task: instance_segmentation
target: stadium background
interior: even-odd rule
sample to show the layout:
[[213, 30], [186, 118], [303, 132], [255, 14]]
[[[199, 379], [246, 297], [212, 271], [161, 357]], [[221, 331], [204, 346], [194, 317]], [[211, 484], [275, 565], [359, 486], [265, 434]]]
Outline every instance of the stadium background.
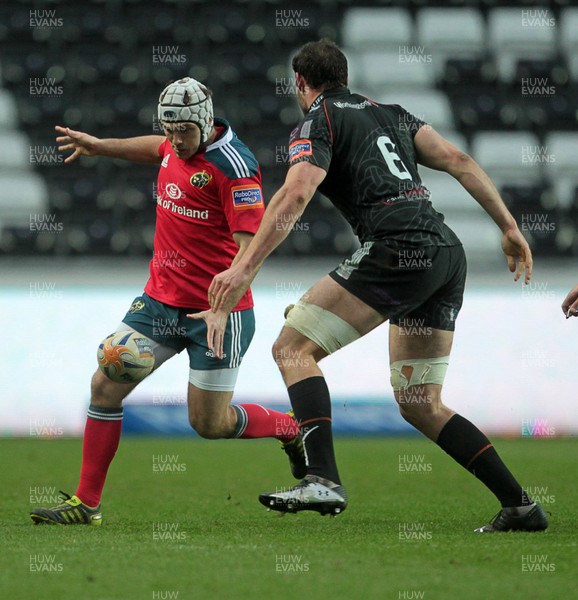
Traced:
[[[421, 175], [433, 194], [433, 202], [464, 241], [470, 268], [464, 308], [460, 316], [445, 393], [446, 402], [490, 432], [516, 436], [552, 436], [578, 432], [578, 414], [570, 404], [575, 396], [574, 320], [566, 322], [558, 306], [577, 279], [578, 178], [575, 159], [578, 148], [578, 11], [577, 2], [354, 2], [340, 1], [294, 2], [109, 1], [89, 2], [17, 2], [0, 6], [0, 264], [2, 347], [0, 433], [46, 437], [81, 434], [97, 343], [115, 327], [145, 282], [152, 249], [156, 168], [102, 158], [85, 158], [66, 166], [54, 143], [54, 124], [62, 124], [106, 138], [160, 133], [155, 111], [159, 91], [170, 81], [189, 74], [213, 89], [216, 115], [225, 116], [260, 160], [267, 199], [285, 178], [288, 134], [299, 118], [288, 67], [290, 54], [302, 43], [327, 35], [341, 44], [350, 61], [350, 87], [377, 101], [402, 104], [472, 154], [492, 176], [531, 242], [537, 263], [530, 287], [514, 284], [499, 251], [499, 230], [452, 178], [424, 169]], [[258, 330], [240, 373], [235, 400], [287, 405], [286, 395], [269, 349], [282, 323], [282, 309], [355, 248], [355, 240], [325, 198], [316, 196], [284, 245], [270, 259], [254, 285]], [[409, 432], [396, 410], [388, 382], [386, 326], [327, 360], [323, 366], [332, 390], [337, 431], [356, 434]], [[180, 355], [138, 388], [126, 403], [125, 431], [190, 433], [185, 414], [186, 358]]]

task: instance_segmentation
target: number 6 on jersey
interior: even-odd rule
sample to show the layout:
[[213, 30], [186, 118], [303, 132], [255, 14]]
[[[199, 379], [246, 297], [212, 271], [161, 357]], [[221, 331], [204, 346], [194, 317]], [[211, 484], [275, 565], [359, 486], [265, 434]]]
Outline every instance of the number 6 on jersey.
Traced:
[[[377, 145], [391, 173], [398, 178], [402, 180], [408, 179], [411, 180], [412, 176], [408, 171], [403, 162], [400, 158], [397, 153], [393, 152], [395, 145], [388, 136], [382, 135], [377, 140]], [[403, 170], [398, 169], [397, 160]], [[390, 145], [391, 149], [387, 147]]]

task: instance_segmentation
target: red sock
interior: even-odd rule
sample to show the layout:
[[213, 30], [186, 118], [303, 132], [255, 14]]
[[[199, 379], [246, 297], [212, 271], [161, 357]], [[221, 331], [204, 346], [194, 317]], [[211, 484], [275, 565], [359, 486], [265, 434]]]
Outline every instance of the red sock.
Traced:
[[291, 441], [299, 432], [299, 426], [296, 420], [287, 414], [275, 410], [267, 409], [257, 404], [232, 405], [237, 414], [237, 422], [233, 437], [246, 439], [253, 438], [273, 437], [284, 443]]
[[79, 485], [75, 494], [82, 502], [91, 507], [95, 507], [99, 504], [108, 469], [114, 457], [120, 441], [122, 425], [122, 408], [115, 409], [101, 408], [90, 405], [85, 428], [83, 443], [82, 464]]

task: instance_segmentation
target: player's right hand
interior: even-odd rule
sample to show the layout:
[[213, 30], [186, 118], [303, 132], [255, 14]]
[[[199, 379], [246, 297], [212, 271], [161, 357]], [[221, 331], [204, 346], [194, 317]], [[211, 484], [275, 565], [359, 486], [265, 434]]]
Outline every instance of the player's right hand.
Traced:
[[257, 271], [248, 271], [241, 268], [240, 263], [232, 265], [230, 268], [220, 273], [213, 278], [208, 290], [208, 299], [212, 310], [216, 312], [222, 310], [228, 313], [236, 306], [248, 289], [256, 275]]
[[564, 300], [561, 307], [567, 319], [572, 316], [578, 317], [578, 285], [576, 285], [570, 291]]
[[223, 346], [225, 333], [229, 316], [229, 312], [225, 311], [217, 311], [207, 310], [196, 313], [186, 314], [187, 317], [194, 320], [204, 320], [207, 327], [207, 342], [209, 350], [213, 352], [216, 358], [223, 359]]
[[504, 234], [502, 240], [502, 249], [506, 255], [510, 272], [515, 272], [514, 281], [518, 281], [525, 271], [524, 283], [528, 284], [531, 278], [533, 263], [532, 254], [529, 245], [519, 230], [518, 228], [513, 229], [508, 229]]
[[69, 128], [60, 126], [55, 126], [55, 130], [63, 135], [57, 137], [55, 142], [59, 143], [58, 150], [61, 151], [73, 150], [75, 151], [64, 160], [65, 163], [73, 162], [80, 155], [93, 156], [97, 154], [97, 146], [100, 139], [85, 133], [73, 130]]

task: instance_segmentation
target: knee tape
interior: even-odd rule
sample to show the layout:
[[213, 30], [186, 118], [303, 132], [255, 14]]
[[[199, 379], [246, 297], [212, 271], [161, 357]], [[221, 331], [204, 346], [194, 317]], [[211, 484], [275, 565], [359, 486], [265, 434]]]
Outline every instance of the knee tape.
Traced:
[[424, 359], [412, 359], [396, 361], [391, 364], [391, 384], [395, 392], [411, 386], [417, 385], [434, 384], [443, 385], [449, 361], [449, 356]]
[[288, 307], [285, 312], [286, 320], [285, 325], [296, 330], [315, 343], [328, 354], [332, 353], [361, 337], [359, 332], [347, 322], [331, 312], [315, 305], [299, 301], [296, 305]]

